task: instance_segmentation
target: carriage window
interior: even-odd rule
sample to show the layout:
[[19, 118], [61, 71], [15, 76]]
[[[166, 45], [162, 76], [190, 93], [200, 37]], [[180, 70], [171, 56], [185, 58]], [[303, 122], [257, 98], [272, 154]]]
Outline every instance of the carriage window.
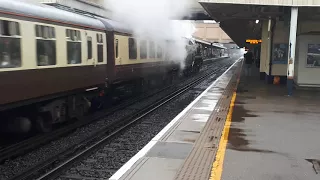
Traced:
[[161, 46], [158, 45], [157, 48], [157, 58], [162, 58], [162, 50]]
[[117, 59], [119, 56], [119, 41], [120, 40], [116, 39], [115, 50], [115, 55]]
[[147, 41], [145, 40], [141, 40], [140, 43], [140, 59], [146, 59], [147, 57]]
[[151, 41], [150, 40], [149, 49], [149, 58], [155, 58], [155, 43]]
[[80, 31], [76, 30], [67, 29], [66, 31], [67, 47], [67, 60], [68, 64], [80, 64], [81, 62], [81, 35]]
[[87, 39], [87, 55], [88, 59], [92, 59], [92, 37], [88, 36]]
[[137, 45], [135, 39], [131, 38], [130, 37], [128, 41], [129, 45], [129, 59], [137, 59]]
[[10, 68], [21, 67], [21, 40], [19, 24], [18, 22], [7, 21], [5, 20], [0, 20], [0, 68]]
[[103, 54], [103, 38], [102, 34], [97, 34], [97, 43], [98, 57], [98, 62], [103, 62], [103, 57], [104, 59]]
[[37, 64], [38, 66], [42, 66], [55, 65], [56, 63], [56, 44], [55, 29], [52, 27], [48, 26], [36, 25], [35, 28], [36, 32], [37, 56]]

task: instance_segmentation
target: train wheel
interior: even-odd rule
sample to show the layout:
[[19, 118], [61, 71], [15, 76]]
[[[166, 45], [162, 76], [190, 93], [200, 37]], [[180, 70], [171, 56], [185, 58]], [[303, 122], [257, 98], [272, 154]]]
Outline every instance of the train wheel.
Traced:
[[[97, 97], [93, 98], [91, 102], [91, 106], [90, 111], [93, 112], [103, 109], [104, 105], [104, 98], [102, 97]], [[80, 112], [81, 110], [80, 115], [84, 115], [85, 113], [85, 109], [82, 105], [81, 108], [79, 110]]]
[[50, 117], [49, 113], [46, 113], [42, 115], [38, 115], [35, 120], [35, 126], [37, 131], [43, 133], [47, 133], [51, 131], [52, 129], [52, 121]]
[[170, 84], [170, 80], [168, 75], [165, 74], [163, 75], [161, 80], [162, 84], [161, 86], [165, 86]]
[[175, 84], [179, 79], [179, 77], [181, 77], [180, 73], [182, 72], [176, 71], [174, 72], [173, 73], [173, 77], [172, 81], [173, 79], [172, 83]]
[[183, 71], [183, 75], [186, 77], [189, 77], [191, 73], [192, 70], [191, 69], [193, 68], [189, 67], [187, 68]]
[[[98, 100], [97, 104], [97, 108], [98, 110], [102, 110], [104, 107], [104, 103], [103, 98], [99, 97]], [[84, 113], [85, 115], [85, 110]]]
[[166, 79], [167, 84], [169, 85], [173, 84], [173, 76], [171, 72]]
[[5, 121], [8, 121], [0, 128], [3, 128], [1, 132], [14, 133], [27, 133], [31, 130], [32, 124], [29, 118], [25, 117], [17, 117], [10, 119]]
[[135, 81], [134, 82], [132, 92], [134, 94], [138, 94], [144, 92], [146, 88], [147, 84], [145, 80], [141, 78], [139, 79], [138, 79]]
[[195, 68], [195, 73], [198, 73], [200, 70], [201, 66], [199, 65], [198, 64]]

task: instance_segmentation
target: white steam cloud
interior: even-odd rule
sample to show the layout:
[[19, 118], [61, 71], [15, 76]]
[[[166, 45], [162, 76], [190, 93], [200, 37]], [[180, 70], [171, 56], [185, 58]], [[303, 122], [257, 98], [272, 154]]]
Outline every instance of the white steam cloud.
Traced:
[[[106, 8], [112, 11], [112, 19], [125, 23], [133, 29], [134, 36], [140, 39], [146, 38], [150, 40], [154, 41], [165, 49], [171, 60], [180, 63], [181, 67], [184, 68], [184, 60], [187, 55], [186, 45], [187, 43], [183, 37], [191, 38], [196, 29], [190, 21], [171, 20], [181, 18], [187, 14], [192, 0], [105, 0], [105, 4]], [[166, 43], [169, 39], [171, 41], [170, 48]]]

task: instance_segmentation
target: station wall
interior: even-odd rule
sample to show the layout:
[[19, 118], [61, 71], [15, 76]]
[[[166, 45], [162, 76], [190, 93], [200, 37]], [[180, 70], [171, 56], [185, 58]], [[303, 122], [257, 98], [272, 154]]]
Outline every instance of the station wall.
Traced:
[[315, 32], [320, 32], [320, 26], [319, 21], [313, 21], [309, 20], [311, 21], [299, 21], [298, 24], [297, 35], [308, 33]]
[[232, 42], [232, 39], [221, 29], [219, 24], [217, 23], [197, 23], [195, 24], [196, 28], [196, 32], [193, 35], [193, 36], [206, 41], [222, 43], [228, 43]]
[[271, 48], [274, 48], [276, 45], [281, 44], [288, 44], [289, 32], [289, 28], [285, 26], [284, 22], [278, 21], [274, 27], [274, 31], [272, 45], [270, 44], [271, 42], [269, 38], [270, 35], [268, 31], [268, 21], [266, 20], [261, 23], [263, 23], [262, 28], [262, 42], [261, 46], [260, 67], [260, 72], [264, 72], [267, 75], [269, 75], [269, 71], [270, 67], [269, 64], [271, 60], [272, 62], [271, 71], [271, 75], [274, 76], [285, 76], [286, 74], [286, 70], [287, 66], [286, 62], [283, 62], [282, 64], [278, 62], [278, 63], [273, 62], [274, 58], [273, 49], [271, 52]]
[[[296, 58], [295, 63], [295, 68], [294, 79], [296, 84], [300, 86], [320, 86], [320, 81], [319, 77], [320, 73], [320, 50], [319, 51], [319, 61], [317, 56], [313, 56], [315, 60], [319, 65], [316, 67], [307, 67], [308, 48], [308, 44], [319, 44], [319, 50], [320, 48], [320, 23], [317, 21], [300, 21], [298, 22], [297, 33]], [[281, 45], [286, 45], [287, 51], [289, 48], [289, 44], [288, 46], [290, 29], [288, 24], [282, 21], [278, 21], [275, 27], [273, 37], [272, 46], [268, 46], [270, 42], [268, 38], [269, 37], [268, 28], [268, 21], [263, 21], [262, 32], [261, 56], [260, 59], [260, 72], [267, 75], [269, 83], [272, 83], [274, 76], [279, 76], [283, 79], [286, 79], [287, 67], [288, 52], [284, 52], [284, 61], [277, 61], [277, 58], [274, 53], [275, 49]], [[269, 75], [269, 62], [272, 61], [271, 71], [271, 75]]]
[[[318, 54], [317, 51], [320, 53], [320, 35], [315, 35], [301, 34], [303, 35], [298, 35], [297, 40], [296, 62], [295, 63], [296, 68], [295, 77], [295, 83], [300, 86], [320, 86], [320, 77], [319, 79], [320, 71], [320, 54]], [[312, 48], [312, 45], [316, 45], [314, 46]], [[309, 48], [309, 53], [308, 54], [308, 50]]]

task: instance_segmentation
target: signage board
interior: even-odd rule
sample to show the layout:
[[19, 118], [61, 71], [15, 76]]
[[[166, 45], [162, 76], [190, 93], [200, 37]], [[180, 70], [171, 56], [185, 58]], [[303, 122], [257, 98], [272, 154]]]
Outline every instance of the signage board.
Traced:
[[263, 42], [262, 41], [260, 38], [260, 40], [254, 39], [248, 39], [247, 38], [246, 43], [254, 44], [258, 44]]

